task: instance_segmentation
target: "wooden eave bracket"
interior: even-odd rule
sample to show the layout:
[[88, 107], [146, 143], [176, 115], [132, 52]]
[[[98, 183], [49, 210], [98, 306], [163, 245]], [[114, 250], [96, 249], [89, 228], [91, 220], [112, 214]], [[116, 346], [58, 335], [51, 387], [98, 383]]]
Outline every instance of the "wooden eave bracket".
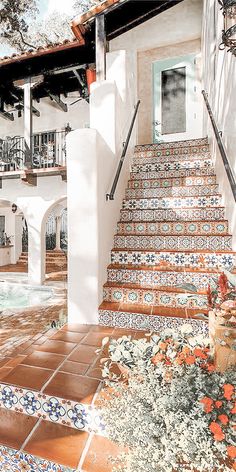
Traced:
[[21, 176], [21, 181], [26, 184], [32, 186], [37, 186], [37, 174], [35, 174], [30, 171], [28, 171], [26, 170]]

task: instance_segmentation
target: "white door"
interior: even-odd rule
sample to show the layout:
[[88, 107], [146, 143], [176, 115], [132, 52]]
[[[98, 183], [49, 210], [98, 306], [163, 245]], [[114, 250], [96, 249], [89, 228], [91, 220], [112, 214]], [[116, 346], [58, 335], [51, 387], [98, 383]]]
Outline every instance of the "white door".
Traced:
[[196, 55], [189, 55], [170, 59], [157, 61], [153, 65], [153, 142], [160, 142], [191, 139], [201, 137], [202, 135], [201, 113], [200, 111], [201, 105], [200, 103], [202, 99], [199, 93], [199, 84], [197, 80], [196, 59]]

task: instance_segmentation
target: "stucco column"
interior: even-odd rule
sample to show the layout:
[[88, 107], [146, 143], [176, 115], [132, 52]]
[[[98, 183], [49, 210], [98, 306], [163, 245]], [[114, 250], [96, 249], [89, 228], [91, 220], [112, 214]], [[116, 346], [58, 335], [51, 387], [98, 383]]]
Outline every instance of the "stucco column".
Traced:
[[55, 217], [56, 223], [56, 244], [55, 248], [56, 250], [60, 250], [61, 248], [61, 216], [57, 216]]
[[42, 231], [40, 222], [31, 223], [30, 224], [28, 220], [28, 278], [29, 284], [34, 285], [40, 285], [44, 282], [45, 278], [45, 235]]
[[23, 229], [22, 220], [22, 215], [14, 215], [14, 232], [13, 247], [11, 253], [11, 261], [13, 264], [17, 263], [22, 252], [22, 233]]

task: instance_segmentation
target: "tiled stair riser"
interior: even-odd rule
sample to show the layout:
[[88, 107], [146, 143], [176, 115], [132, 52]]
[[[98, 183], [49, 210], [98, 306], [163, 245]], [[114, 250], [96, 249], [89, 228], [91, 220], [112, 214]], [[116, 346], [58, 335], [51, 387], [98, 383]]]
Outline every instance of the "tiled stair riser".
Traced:
[[231, 250], [232, 246], [232, 236], [181, 236], [177, 235], [167, 236], [137, 236], [139, 235], [131, 236], [118, 236], [120, 235], [114, 237], [114, 248], [131, 249], [139, 249], [162, 250], [195, 250], [213, 250], [211, 251], [220, 250]]
[[186, 221], [210, 221], [223, 220], [225, 215], [225, 209], [222, 207], [209, 208], [184, 208], [166, 209], [132, 210], [121, 210], [120, 215], [120, 221], [129, 222], [159, 221], [179, 221], [177, 220]]
[[147, 234], [164, 235], [179, 234], [186, 235], [201, 234], [206, 235], [211, 234], [211, 235], [215, 234], [219, 235], [228, 233], [228, 222], [223, 220], [218, 222], [195, 222], [197, 223], [189, 222], [167, 222], [163, 223], [153, 222], [152, 223], [146, 222], [135, 223], [131, 222], [126, 223], [124, 222], [118, 223], [117, 228], [118, 234], [128, 235], [129, 234], [143, 235]]
[[155, 163], [136, 164], [132, 164], [131, 168], [131, 172], [135, 173], [140, 172], [150, 172], [171, 171], [186, 170], [193, 169], [212, 168], [212, 160], [210, 159], [200, 160], [196, 159], [191, 161], [185, 161], [169, 162], [159, 163], [157, 159]]
[[[122, 328], [129, 328], [131, 329], [153, 331], [158, 332], [162, 330], [167, 328], [176, 330], [180, 329], [182, 325], [186, 324], [186, 319], [171, 317], [158, 316], [154, 315], [150, 316], [130, 312], [126, 312], [109, 310], [99, 310], [99, 324], [105, 326], [117, 327]], [[208, 335], [208, 324], [204, 321], [192, 319], [188, 319], [187, 323], [192, 325], [195, 334], [203, 334]]]
[[210, 176], [215, 175], [215, 171], [213, 167], [209, 167], [211, 168], [192, 169], [172, 170], [167, 171], [149, 172], [134, 172], [130, 174], [130, 179], [133, 180], [140, 180], [159, 179], [164, 178], [164, 179], [185, 177], [187, 177]]
[[168, 252], [146, 251], [128, 250], [113, 250], [111, 254], [111, 262], [114, 264], [119, 264], [123, 266], [128, 265], [134, 265], [157, 266], [172, 267], [173, 269], [176, 267], [184, 267], [189, 268], [189, 267], [220, 270], [224, 269], [231, 270], [236, 267], [236, 254], [232, 252], [230, 253], [223, 253], [219, 252], [215, 253], [194, 252], [174, 252], [176, 251]]
[[179, 208], [194, 208], [198, 207], [202, 208], [211, 207], [218, 207], [222, 205], [222, 197], [218, 195], [213, 196], [194, 197], [180, 198], [163, 198], [137, 199], [123, 200], [123, 209], [147, 209], [172, 208], [170, 209]]
[[185, 149], [182, 151], [186, 152], [180, 152], [181, 150], [168, 150], [140, 152], [134, 152], [133, 163], [136, 164], [157, 163], [155, 162], [161, 163], [170, 162], [202, 160], [211, 159], [211, 155], [208, 148], [204, 147], [198, 149], [194, 148], [196, 152], [189, 152]]
[[128, 304], [135, 304], [153, 306], [162, 306], [176, 308], [203, 309], [207, 309], [207, 299], [205, 296], [191, 293], [180, 293], [156, 290], [152, 289], [139, 288], [113, 287], [106, 286], [104, 289], [104, 301], [111, 302], [118, 302]]
[[181, 149], [185, 149], [189, 152], [195, 148], [196, 150], [199, 146], [203, 146], [208, 147], [208, 139], [206, 138], [200, 138], [198, 139], [181, 141], [173, 142], [169, 142], [150, 144], [143, 144], [135, 146], [135, 152], [140, 152], [153, 151], [158, 150], [156, 151], [165, 150], [171, 150], [174, 152]]
[[62, 424], [77, 429], [87, 431], [101, 432], [104, 428], [99, 417], [98, 411], [92, 406], [46, 395], [40, 392], [35, 391], [1, 383], [0, 386], [0, 408], [19, 412], [23, 414], [39, 418], [55, 423]]
[[216, 185], [216, 175], [211, 176], [197, 176], [185, 177], [164, 178], [142, 179], [135, 180], [134, 178], [128, 181], [128, 188], [133, 189], [156, 188], [164, 188], [181, 187], [185, 186], [189, 187], [196, 186]]
[[215, 282], [213, 281], [217, 278], [217, 274], [211, 273], [195, 272], [173, 272], [153, 270], [140, 270], [124, 269], [118, 268], [120, 269], [108, 269], [108, 276], [107, 278], [108, 282], [111, 282], [123, 284], [129, 283], [142, 285], [155, 288], [155, 286], [160, 286], [171, 287], [182, 286], [187, 283], [195, 285], [197, 289], [203, 290], [207, 290], [209, 284], [215, 287]]
[[126, 199], [141, 198], [154, 198], [175, 197], [201, 197], [209, 195], [218, 195], [219, 193], [218, 185], [211, 185], [207, 186], [201, 185], [202, 186], [182, 187], [156, 188], [148, 188], [126, 189]]
[[55, 463], [47, 460], [41, 459], [35, 456], [3, 446], [0, 446], [0, 454], [1, 458], [0, 463], [0, 470], [3, 472], [22, 472], [26, 471], [31, 472], [76, 472], [76, 470]]

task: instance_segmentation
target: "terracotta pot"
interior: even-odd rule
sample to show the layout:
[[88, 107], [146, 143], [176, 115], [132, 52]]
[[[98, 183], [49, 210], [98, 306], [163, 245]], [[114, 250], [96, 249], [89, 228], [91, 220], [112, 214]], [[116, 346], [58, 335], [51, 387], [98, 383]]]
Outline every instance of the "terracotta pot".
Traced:
[[233, 344], [235, 343], [236, 335], [236, 328], [232, 327], [225, 326], [222, 322], [222, 318], [219, 313], [212, 311], [209, 314], [209, 332], [211, 345], [214, 350], [215, 363], [217, 371], [223, 372], [229, 368], [236, 365], [236, 352], [233, 348]]
[[86, 76], [88, 89], [89, 95], [90, 93], [90, 87], [92, 83], [96, 81], [96, 70], [94, 69], [86, 69]]

